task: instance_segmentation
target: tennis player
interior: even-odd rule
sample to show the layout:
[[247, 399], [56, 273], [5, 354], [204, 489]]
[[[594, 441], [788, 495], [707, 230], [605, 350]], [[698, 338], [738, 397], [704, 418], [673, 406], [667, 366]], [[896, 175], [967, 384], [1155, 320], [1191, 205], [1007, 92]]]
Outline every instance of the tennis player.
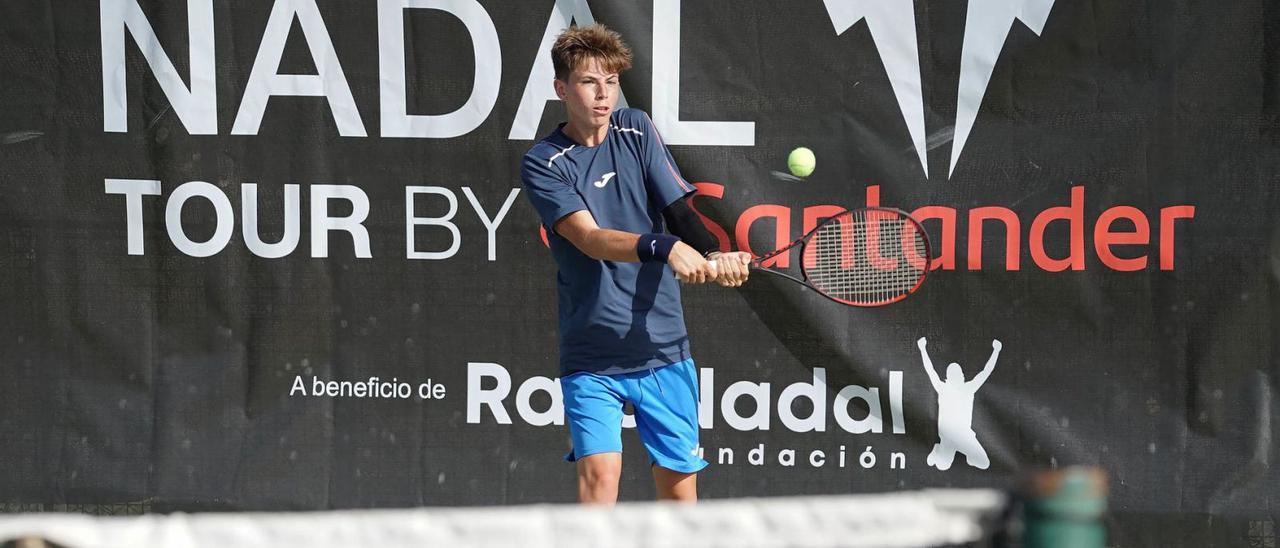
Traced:
[[638, 431], [649, 457], [659, 500], [697, 501], [696, 474], [708, 464], [698, 455], [697, 374], [690, 352], [677, 279], [686, 283], [714, 282], [733, 288], [747, 280], [749, 253], [720, 253], [718, 243], [686, 202], [695, 191], [680, 173], [648, 115], [638, 109], [616, 109], [620, 74], [631, 67], [632, 55], [618, 34], [600, 25], [568, 28], [552, 46], [555, 91], [565, 105], [568, 119], [530, 149], [521, 162], [525, 192], [547, 228], [550, 248], [558, 266], [560, 383], [573, 446], [565, 460], [576, 461], [579, 502], [611, 504], [616, 501], [622, 461], [621, 429], [625, 402], [632, 405]]

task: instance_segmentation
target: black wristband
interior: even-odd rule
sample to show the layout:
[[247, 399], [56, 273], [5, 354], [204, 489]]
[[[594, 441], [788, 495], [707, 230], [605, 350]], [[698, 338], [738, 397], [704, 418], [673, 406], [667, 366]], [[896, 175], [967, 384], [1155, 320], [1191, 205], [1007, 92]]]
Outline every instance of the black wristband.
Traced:
[[636, 251], [641, 262], [659, 261], [664, 263], [667, 262], [669, 255], [674, 246], [680, 239], [672, 235], [659, 233], [647, 233], [641, 235], [637, 243]]

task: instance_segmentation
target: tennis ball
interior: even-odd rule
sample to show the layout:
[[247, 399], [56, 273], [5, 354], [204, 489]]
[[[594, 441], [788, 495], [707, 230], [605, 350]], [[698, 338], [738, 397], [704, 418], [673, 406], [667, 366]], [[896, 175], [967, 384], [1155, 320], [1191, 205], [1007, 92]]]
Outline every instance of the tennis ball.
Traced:
[[814, 153], [809, 149], [804, 147], [800, 147], [793, 150], [789, 155], [787, 160], [789, 169], [792, 174], [798, 177], [807, 177], [813, 172], [816, 166], [816, 159]]

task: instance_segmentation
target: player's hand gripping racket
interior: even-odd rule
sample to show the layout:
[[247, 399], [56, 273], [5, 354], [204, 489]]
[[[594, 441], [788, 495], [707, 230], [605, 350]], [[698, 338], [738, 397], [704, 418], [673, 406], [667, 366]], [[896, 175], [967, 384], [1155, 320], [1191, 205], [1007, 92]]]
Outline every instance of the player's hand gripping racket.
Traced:
[[[918, 290], [928, 273], [931, 251], [927, 236], [920, 223], [899, 209], [874, 207], [845, 211], [827, 219], [800, 238], [779, 249], [753, 260], [750, 265], [753, 270], [779, 276], [803, 285], [836, 302], [852, 306], [881, 306], [899, 301]], [[799, 275], [762, 265], [796, 248], [800, 250]]]

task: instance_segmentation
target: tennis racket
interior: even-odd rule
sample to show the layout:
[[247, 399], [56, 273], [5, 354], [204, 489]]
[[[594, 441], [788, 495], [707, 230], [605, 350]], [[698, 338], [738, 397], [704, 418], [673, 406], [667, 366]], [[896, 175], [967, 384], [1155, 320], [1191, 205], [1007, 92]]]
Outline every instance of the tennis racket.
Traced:
[[[920, 288], [929, 270], [931, 250], [927, 236], [920, 223], [905, 212], [894, 208], [873, 207], [846, 211], [826, 219], [800, 238], [773, 252], [752, 260], [749, 268], [801, 284], [840, 304], [863, 307], [881, 306], [902, 300]], [[799, 249], [799, 275], [763, 264], [780, 262], [772, 259], [783, 259], [794, 249]]]

